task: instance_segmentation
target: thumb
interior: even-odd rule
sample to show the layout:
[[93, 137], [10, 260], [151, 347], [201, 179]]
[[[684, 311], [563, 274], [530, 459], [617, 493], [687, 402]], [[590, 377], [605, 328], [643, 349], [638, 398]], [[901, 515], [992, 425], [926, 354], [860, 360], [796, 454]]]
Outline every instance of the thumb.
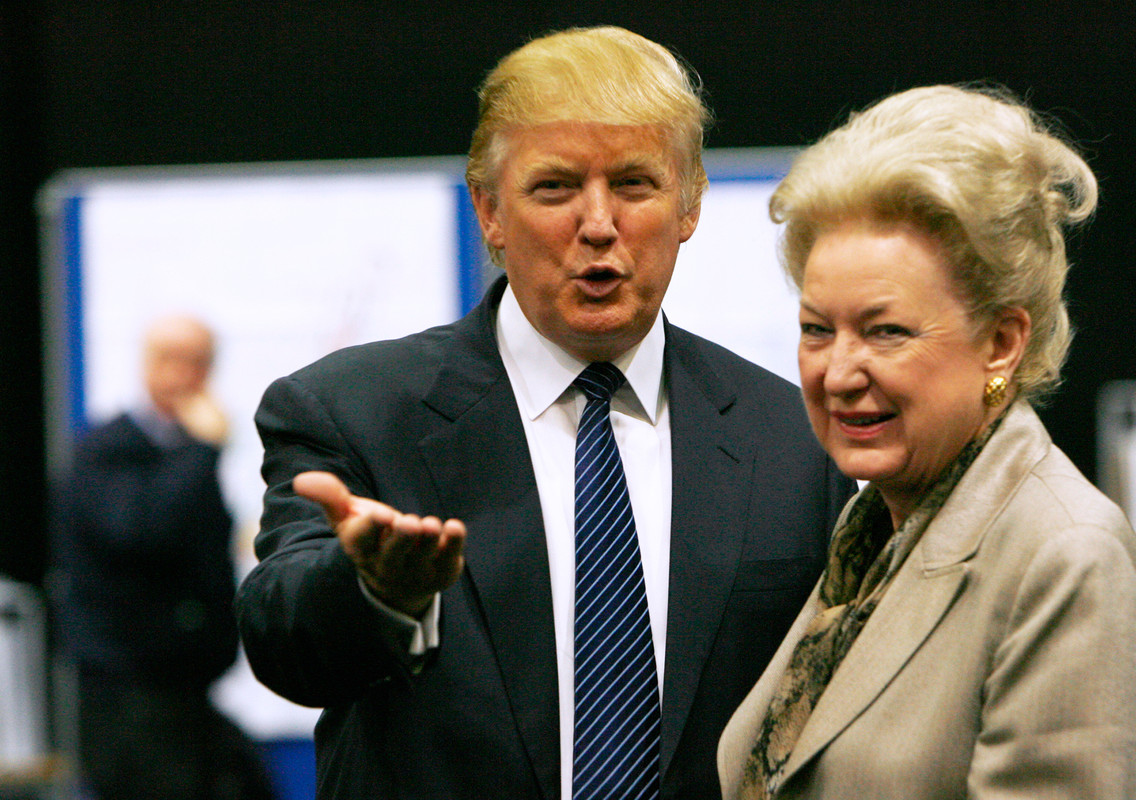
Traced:
[[297, 474], [292, 481], [293, 492], [321, 504], [332, 526], [337, 525], [349, 515], [351, 495], [344, 483], [336, 476], [328, 472], [310, 471]]

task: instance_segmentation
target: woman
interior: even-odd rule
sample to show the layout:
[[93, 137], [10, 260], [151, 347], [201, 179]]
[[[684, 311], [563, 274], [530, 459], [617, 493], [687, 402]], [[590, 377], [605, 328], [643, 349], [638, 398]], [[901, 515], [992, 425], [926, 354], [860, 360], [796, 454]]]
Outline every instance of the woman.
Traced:
[[1071, 333], [1061, 294], [1067, 267], [1062, 228], [1088, 217], [1096, 203], [1096, 183], [1087, 165], [1019, 103], [990, 93], [944, 86], [903, 91], [856, 116], [801, 155], [771, 200], [772, 217], [786, 224], [781, 258], [801, 292], [799, 363], [803, 393], [814, 432], [844, 473], [868, 484], [847, 506], [834, 533], [826, 572], [770, 666], [730, 721], [719, 746], [719, 769], [725, 798], [1136, 798], [1136, 537], [1122, 513], [1086, 480], [1052, 442], [1031, 406], [1056, 385]]

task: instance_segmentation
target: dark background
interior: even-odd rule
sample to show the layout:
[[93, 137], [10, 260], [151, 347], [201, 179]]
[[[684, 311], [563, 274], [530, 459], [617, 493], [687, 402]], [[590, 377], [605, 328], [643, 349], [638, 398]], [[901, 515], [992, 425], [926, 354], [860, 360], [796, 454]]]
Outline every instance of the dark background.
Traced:
[[1042, 414], [1056, 440], [1090, 478], [1095, 477], [1095, 397], [1103, 381], [1136, 377], [1136, 275], [1128, 259], [1135, 245], [1136, 101], [1130, 88], [1136, 65], [1136, 3], [993, 0], [986, 2], [754, 2], [549, 2], [545, 0], [474, 2], [237, 0], [0, 0], [0, 510], [0, 571], [35, 583], [43, 578], [48, 485], [44, 476], [39, 252], [34, 197], [39, 187], [58, 169], [85, 167], [449, 155], [465, 152], [476, 114], [474, 87], [495, 61], [533, 35], [572, 25], [618, 23], [675, 49], [700, 72], [718, 120], [707, 141], [710, 147], [804, 145], [818, 137], [852, 110], [893, 91], [920, 84], [984, 80], [1003, 84], [1058, 120], [1081, 146], [1102, 183], [1102, 203], [1094, 223], [1071, 240], [1069, 299], [1078, 332], [1062, 391]]

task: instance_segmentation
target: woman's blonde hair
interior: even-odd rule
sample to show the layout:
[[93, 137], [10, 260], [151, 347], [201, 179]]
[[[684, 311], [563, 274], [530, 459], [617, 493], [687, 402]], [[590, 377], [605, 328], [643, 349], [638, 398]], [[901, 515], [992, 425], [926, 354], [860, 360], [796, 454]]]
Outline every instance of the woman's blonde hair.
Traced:
[[1057, 386], [1072, 334], [1063, 294], [1067, 268], [1064, 227], [1088, 219], [1097, 204], [1097, 183], [1086, 162], [1033, 112], [1003, 90], [931, 85], [895, 94], [862, 112], [803, 152], [769, 201], [772, 220], [785, 224], [780, 246], [782, 265], [800, 288], [807, 258], [819, 235], [845, 220], [863, 218], [885, 223], [909, 222], [932, 235], [943, 247], [956, 284], [976, 326], [993, 321], [1001, 310], [1020, 306], [1030, 314], [1033, 329], [1015, 377], [1021, 395], [1036, 402]]
[[683, 211], [695, 208], [708, 184], [701, 157], [704, 131], [711, 119], [696, 75], [664, 47], [620, 27], [572, 28], [533, 40], [502, 59], [479, 88], [479, 120], [471, 142], [466, 172], [467, 184], [493, 194], [508, 144], [508, 131], [556, 121], [579, 121], [621, 125], [658, 125], [665, 130], [677, 156]]

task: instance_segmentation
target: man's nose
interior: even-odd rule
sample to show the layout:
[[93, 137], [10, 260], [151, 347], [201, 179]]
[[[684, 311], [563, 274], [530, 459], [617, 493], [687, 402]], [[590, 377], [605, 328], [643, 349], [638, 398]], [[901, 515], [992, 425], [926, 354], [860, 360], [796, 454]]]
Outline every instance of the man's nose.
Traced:
[[615, 239], [618, 234], [616, 219], [616, 199], [608, 186], [591, 185], [586, 187], [582, 197], [583, 204], [580, 234], [585, 240], [594, 245], [601, 246], [609, 243]]

